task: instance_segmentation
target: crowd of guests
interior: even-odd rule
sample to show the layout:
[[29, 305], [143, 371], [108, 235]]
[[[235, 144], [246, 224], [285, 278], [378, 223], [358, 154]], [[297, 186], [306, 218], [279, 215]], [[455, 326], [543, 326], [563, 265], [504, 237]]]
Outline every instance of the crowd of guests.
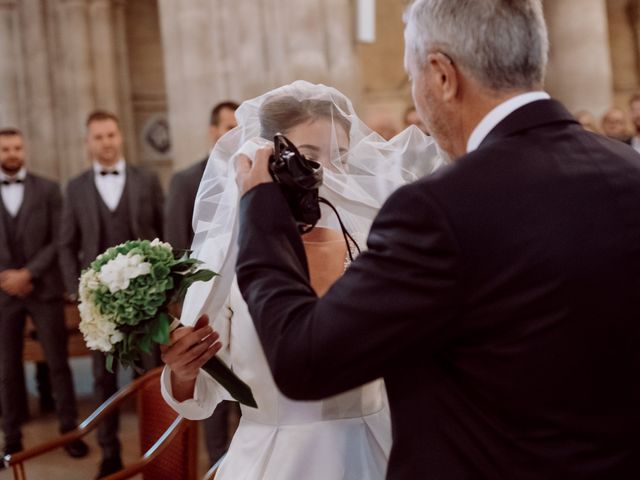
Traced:
[[[79, 275], [103, 250], [128, 240], [162, 238], [177, 248], [189, 248], [192, 240], [191, 218], [197, 190], [207, 158], [186, 170], [176, 173], [172, 180], [166, 201], [158, 177], [142, 167], [128, 163], [123, 152], [123, 139], [119, 119], [109, 111], [94, 111], [88, 115], [86, 123], [86, 145], [91, 163], [87, 170], [69, 181], [64, 197], [58, 184], [30, 172], [28, 158], [28, 138], [17, 128], [0, 128], [0, 405], [5, 455], [23, 450], [21, 427], [27, 416], [23, 358], [25, 321], [30, 317], [43, 348], [48, 369], [43, 365], [40, 370], [41, 384], [50, 383], [61, 433], [73, 430], [78, 422], [77, 402], [68, 358], [64, 303], [77, 301]], [[98, 441], [102, 454], [97, 479], [122, 469], [121, 446], [118, 436], [119, 417], [117, 412], [108, 416], [98, 427]], [[227, 448], [229, 425], [237, 415], [230, 404], [225, 404], [204, 424], [211, 463], [215, 462]], [[104, 354], [93, 351], [92, 358], [95, 395], [100, 404], [118, 390], [117, 367], [112, 373], [107, 369]], [[209, 133], [212, 146], [224, 133], [236, 126], [234, 102], [224, 102], [213, 108], [210, 119]], [[69, 456], [79, 458], [88, 455], [89, 447], [81, 439], [64, 446]], [[160, 365], [159, 354], [153, 353], [143, 360], [143, 370]]]
[[584, 128], [590, 131], [604, 135], [610, 138], [618, 140], [632, 146], [636, 151], [640, 152], [640, 93], [636, 93], [629, 98], [628, 105], [628, 110], [617, 107], [610, 107], [604, 114], [599, 122], [591, 112], [584, 110], [580, 111], [575, 114], [576, 119], [582, 124]]

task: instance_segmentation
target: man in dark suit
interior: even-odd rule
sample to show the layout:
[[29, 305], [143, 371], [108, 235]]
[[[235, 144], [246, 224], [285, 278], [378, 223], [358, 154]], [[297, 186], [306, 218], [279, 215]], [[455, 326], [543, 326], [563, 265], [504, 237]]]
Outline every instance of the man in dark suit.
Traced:
[[[172, 177], [165, 205], [164, 240], [170, 243], [174, 248], [183, 249], [190, 249], [193, 238], [192, 217], [197, 191], [209, 157], [208, 155], [197, 163], [177, 173]], [[219, 138], [232, 129], [236, 127], [235, 111], [238, 107], [237, 103], [230, 101], [225, 101], [214, 106], [210, 115], [209, 132], [212, 148]]]
[[[93, 164], [92, 168], [73, 179], [68, 183], [61, 222], [59, 243], [61, 264], [66, 290], [72, 297], [77, 296], [78, 280], [82, 269], [86, 268], [99, 254], [108, 248], [132, 239], [153, 239], [161, 236], [163, 195], [157, 176], [141, 168], [127, 164], [122, 155], [122, 137], [117, 117], [108, 112], [96, 111], [88, 116], [86, 142]], [[98, 438], [103, 455], [99, 478], [121, 469], [120, 444], [117, 436], [118, 424], [118, 413], [113, 413], [98, 426]], [[93, 369], [96, 393], [99, 401], [103, 402], [117, 391], [117, 372], [111, 373], [106, 369], [104, 353], [93, 352]]]
[[268, 174], [268, 148], [238, 162], [241, 191], [238, 279], [276, 381], [285, 394], [295, 399], [315, 399], [332, 395], [384, 376], [391, 408], [394, 441], [388, 472], [389, 479], [640, 479], [640, 349], [640, 157], [625, 144], [585, 131], [562, 106], [542, 91], [548, 45], [540, 0], [476, 0], [469, 2], [418, 0], [408, 9], [406, 33], [407, 63], [417, 108], [429, 131], [455, 162], [440, 173], [399, 189], [382, 208], [371, 230], [366, 250], [320, 300], [310, 287], [303, 247], [283, 196]]
[[[25, 320], [28, 314], [32, 319], [49, 365], [61, 433], [76, 428], [77, 411], [71, 371], [68, 364], [67, 341], [60, 274], [57, 262], [56, 238], [59, 225], [61, 198], [58, 186], [53, 182], [27, 172], [25, 165], [26, 152], [22, 133], [15, 129], [2, 129], [0, 133], [0, 396], [2, 407], [2, 425], [5, 437], [5, 455], [22, 450], [22, 438], [20, 426], [24, 410], [24, 376], [22, 362]], [[83, 457], [89, 452], [86, 444], [79, 440], [65, 447], [70, 456]]]
[[[164, 240], [170, 243], [174, 248], [183, 249], [190, 249], [193, 238], [192, 218], [197, 191], [209, 157], [207, 156], [196, 164], [175, 174], [172, 178], [165, 205], [164, 228]], [[234, 418], [238, 418], [239, 410], [235, 402], [224, 401], [220, 403], [211, 417], [204, 421], [205, 435], [210, 462], [212, 466], [226, 451], [230, 442], [229, 433], [232, 412], [236, 414]], [[237, 103], [230, 101], [225, 101], [214, 106], [210, 114], [209, 129], [209, 137], [213, 147], [221, 136], [237, 126], [235, 111], [238, 107]]]

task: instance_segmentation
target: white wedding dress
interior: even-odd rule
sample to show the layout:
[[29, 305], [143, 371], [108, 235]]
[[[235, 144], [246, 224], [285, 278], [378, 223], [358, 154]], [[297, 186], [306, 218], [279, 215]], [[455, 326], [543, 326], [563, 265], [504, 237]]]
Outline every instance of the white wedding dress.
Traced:
[[[379, 380], [346, 393], [320, 401], [293, 401], [281, 395], [275, 384], [247, 307], [234, 280], [237, 249], [239, 191], [235, 182], [234, 157], [241, 152], [253, 159], [258, 147], [274, 136], [263, 131], [265, 119], [275, 119], [273, 105], [298, 105], [305, 110], [313, 103], [318, 112], [316, 130], [307, 130], [304, 144], [310, 142], [317, 149], [306, 153], [324, 163], [324, 176], [320, 194], [335, 206], [346, 228], [363, 248], [373, 219], [388, 196], [399, 187], [434, 171], [443, 161], [435, 142], [415, 127], [410, 127], [388, 142], [373, 132], [358, 118], [349, 99], [331, 87], [297, 81], [243, 103], [236, 113], [238, 127], [227, 133], [216, 143], [201, 182], [194, 209], [194, 253], [206, 266], [220, 275], [210, 282], [198, 282], [191, 286], [185, 300], [181, 322], [192, 326], [202, 313], [208, 313], [223, 344], [223, 349], [218, 355], [251, 387], [259, 409], [242, 406], [242, 419], [216, 480], [384, 480], [392, 441], [389, 411], [383, 380]], [[311, 285], [321, 297], [344, 271], [347, 248], [334, 212], [322, 204], [322, 217], [314, 230], [303, 237]], [[165, 399], [178, 413], [190, 419], [204, 419], [211, 415], [216, 404], [231, 397], [202, 369], [197, 378], [194, 398], [180, 403], [172, 397], [170, 372], [166, 367], [162, 377], [162, 392]], [[332, 121], [328, 137], [323, 129], [327, 121]]]
[[[276, 387], [247, 307], [234, 281], [225, 312], [214, 321], [214, 329], [220, 333], [223, 349], [218, 355], [251, 387], [259, 409], [242, 406], [242, 418], [229, 450], [216, 476], [216, 480], [381, 480], [385, 477], [391, 443], [390, 418], [383, 381], [379, 380], [340, 395], [320, 401], [293, 401], [282, 395]], [[181, 402], [174, 400], [171, 390], [170, 371], [166, 366], [162, 376], [162, 394], [169, 405], [184, 417], [195, 420], [204, 419], [211, 415], [216, 405], [223, 400], [231, 400], [229, 394], [211, 377], [201, 369], [197, 379], [194, 398]]]

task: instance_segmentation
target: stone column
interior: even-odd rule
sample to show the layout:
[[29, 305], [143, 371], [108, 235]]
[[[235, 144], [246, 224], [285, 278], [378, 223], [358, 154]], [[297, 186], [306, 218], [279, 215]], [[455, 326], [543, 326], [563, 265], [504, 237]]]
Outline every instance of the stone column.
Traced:
[[126, 0], [114, 0], [114, 8], [113, 25], [115, 37], [116, 71], [119, 97], [118, 98], [120, 118], [125, 137], [125, 150], [128, 161], [134, 164], [138, 162], [137, 154], [131, 81], [126, 26]]
[[607, 0], [607, 10], [610, 40], [610, 50], [612, 69], [614, 96], [618, 98], [618, 105], [625, 108], [628, 97], [637, 89], [639, 79], [638, 74], [638, 48], [637, 37], [639, 25], [638, 20], [638, 2], [626, 0]]
[[50, 178], [57, 179], [59, 175], [59, 157], [56, 139], [52, 92], [50, 64], [43, 5], [40, 0], [22, 0], [19, 4], [19, 10], [22, 40], [24, 51], [25, 86], [27, 94], [27, 102], [25, 128], [28, 146], [28, 162], [29, 168]]
[[91, 52], [91, 38], [89, 30], [88, 0], [58, 0], [56, 4], [57, 26], [59, 42], [60, 63], [55, 65], [56, 82], [61, 101], [58, 118], [64, 122], [59, 133], [64, 138], [63, 157], [61, 164], [61, 179], [66, 180], [89, 167], [85, 145], [86, 117], [95, 107], [94, 79], [92, 71]]
[[20, 91], [18, 74], [21, 60], [21, 55], [18, 37], [16, 0], [0, 0], [0, 127], [7, 126], [18, 127], [22, 125], [20, 98]]
[[358, 89], [358, 64], [355, 54], [355, 43], [353, 5], [349, 0], [324, 0], [318, 1], [278, 0], [159, 0], [165, 60], [165, 71], [174, 162], [176, 168], [186, 166], [202, 156], [208, 146], [206, 135], [206, 124], [210, 108], [217, 102], [228, 99], [242, 101], [298, 79], [329, 84], [352, 96]]
[[[628, 51], [625, 51], [625, 56], [627, 59], [627, 65], [624, 66], [630, 70], [630, 72], [625, 72], [626, 81], [624, 87], [629, 87], [630, 90], [637, 90], [640, 77], [640, 0], [628, 0], [623, 4], [624, 14], [629, 25], [630, 35], [626, 35], [625, 45], [620, 47], [627, 47]], [[621, 0], [617, 0], [613, 5], [617, 5]], [[632, 77], [635, 81], [632, 85], [630, 81]], [[613, 6], [608, 4], [610, 12]], [[629, 60], [633, 56], [633, 65]], [[616, 78], [616, 88], [618, 88], [618, 83]], [[616, 55], [623, 52], [616, 51]], [[630, 41], [633, 46], [628, 46]], [[619, 75], [616, 68], [616, 76]], [[612, 47], [614, 46], [612, 40]], [[614, 32], [611, 32], [616, 36]]]
[[[174, 169], [180, 169], [192, 164], [205, 155], [209, 147], [207, 135], [208, 123], [208, 115], [212, 102], [217, 101], [222, 93], [219, 83], [220, 76], [224, 74], [219, 64], [215, 64], [213, 55], [212, 30], [216, 30], [216, 24], [212, 21], [210, 9], [216, 7], [220, 2], [204, 0], [159, 0], [164, 53], [165, 80], [167, 91], [170, 128]], [[233, 22], [242, 22], [241, 17], [236, 17]]]
[[96, 106], [113, 112], [119, 117], [125, 142], [125, 155], [128, 161], [134, 163], [136, 154], [129, 72], [128, 64], [125, 11], [126, 5], [123, 0], [90, 0], [89, 11], [91, 30], [93, 70], [95, 84]]
[[91, 46], [91, 56], [93, 60], [93, 65], [95, 96], [95, 100], [97, 107], [119, 114], [119, 97], [117, 77], [116, 73], [117, 67], [114, 32], [113, 27], [113, 13], [111, 0], [90, 0], [89, 7]]
[[573, 112], [584, 109], [589, 110], [598, 117], [612, 104], [612, 74], [606, 4], [605, 0], [546, 0], [544, 4], [545, 14], [548, 24], [551, 49], [546, 88], [552, 95], [560, 100]]

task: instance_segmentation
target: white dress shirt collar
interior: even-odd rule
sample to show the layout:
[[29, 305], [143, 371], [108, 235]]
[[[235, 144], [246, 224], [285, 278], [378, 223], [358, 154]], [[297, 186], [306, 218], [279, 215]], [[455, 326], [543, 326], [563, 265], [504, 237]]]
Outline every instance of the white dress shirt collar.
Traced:
[[17, 173], [18, 174], [12, 175], [14, 176], [9, 175], [0, 169], [0, 183], [1, 181], [10, 180], [8, 181], [15, 180], [19, 180], [23, 181], [26, 179], [27, 173], [26, 168], [22, 167]]
[[11, 176], [0, 170], [0, 197], [5, 208], [11, 217], [16, 217], [22, 205], [24, 198], [24, 183], [15, 183], [10, 185], [2, 185], [1, 182], [7, 180], [21, 180], [22, 182], [26, 179], [27, 173], [24, 167], [15, 175]]
[[113, 167], [105, 167], [96, 161], [93, 162], [93, 168], [95, 175], [99, 176], [102, 171], [116, 171], [120, 174], [124, 174], [126, 171], [126, 164], [125, 160], [121, 158]]
[[[100, 196], [104, 203], [110, 211], [115, 211], [119, 204], [125, 187], [126, 177], [126, 162], [121, 158], [112, 168], [107, 168], [94, 161], [93, 165], [94, 175], [94, 182]], [[118, 172], [118, 175], [102, 175], [102, 171]]]
[[550, 95], [542, 91], [537, 91], [533, 92], [529, 92], [515, 96], [500, 104], [488, 113], [479, 123], [473, 131], [470, 136], [467, 143], [467, 154], [477, 149], [490, 132], [503, 120], [513, 112], [525, 105], [536, 101], [550, 99]]

